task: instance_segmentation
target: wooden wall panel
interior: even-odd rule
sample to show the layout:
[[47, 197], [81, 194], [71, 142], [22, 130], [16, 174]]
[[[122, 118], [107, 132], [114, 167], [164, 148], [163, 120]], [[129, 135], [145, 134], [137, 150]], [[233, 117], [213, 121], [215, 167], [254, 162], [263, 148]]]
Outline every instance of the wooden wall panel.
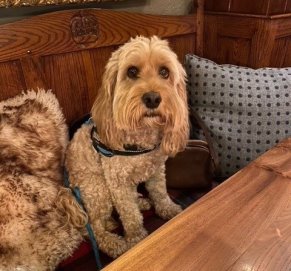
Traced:
[[[96, 49], [92, 50], [90, 50], [90, 59], [91, 60], [87, 59], [86, 70], [86, 75], [87, 83], [89, 91], [88, 95], [90, 108], [92, 106], [99, 88], [100, 88], [102, 81], [102, 76], [104, 72], [106, 64], [111, 55], [112, 51], [116, 50], [119, 46], [111, 46], [109, 47], [101, 48], [97, 50]], [[89, 68], [89, 64], [90, 66], [92, 68]]]
[[286, 13], [291, 12], [291, 0], [217, 0], [205, 0], [205, 10], [213, 12], [229, 12], [245, 14], [260, 15], [266, 16], [267, 15], [283, 14]]
[[175, 51], [177, 55], [179, 60], [182, 64], [184, 63], [185, 55], [189, 53], [192, 54], [196, 52], [196, 45], [195, 38], [193, 38], [193, 35], [182, 35], [184, 36], [174, 37], [169, 39], [169, 43], [171, 48]]
[[289, 37], [288, 38], [286, 44], [286, 52], [282, 66], [283, 67], [291, 67], [291, 36]]
[[230, 12], [238, 13], [253, 14], [265, 15], [267, 14], [268, 6], [268, 1], [270, 0], [232, 0], [230, 10]]
[[226, 37], [220, 36], [218, 39], [217, 58], [217, 62], [220, 63], [229, 63], [237, 65], [246, 66], [249, 64], [249, 60], [251, 47], [251, 41], [248, 39], [236, 38]]
[[281, 14], [285, 13], [286, 5], [288, 0], [270, 0], [268, 11], [268, 15]]
[[256, 16], [256, 17], [236, 15], [234, 13], [230, 16], [219, 13], [210, 13], [205, 15], [204, 50], [204, 57], [209, 58], [219, 63], [227, 63], [246, 66], [255, 68], [264, 67], [282, 67], [291, 66], [289, 41], [291, 34], [291, 16], [280, 16], [270, 17]]
[[287, 0], [285, 13], [291, 13], [291, 0]]
[[[288, 48], [288, 38], [287, 38], [283, 37], [285, 38], [280, 38], [276, 39], [274, 43], [274, 47], [272, 51], [271, 59], [271, 63], [270, 63], [272, 67], [281, 67], [284, 65], [286, 57], [288, 58], [287, 52]], [[288, 59], [287, 58], [287, 61], [288, 63]], [[289, 49], [290, 51], [290, 48]]]
[[252, 38], [251, 51], [249, 66], [255, 68], [265, 67], [270, 66], [272, 47], [273, 49], [275, 38], [277, 25], [272, 23], [271, 21], [263, 19], [251, 19], [255, 21], [256, 25], [256, 30]]
[[68, 123], [77, 118], [81, 116], [86, 112], [90, 110], [89, 106], [88, 97], [88, 87], [86, 79], [86, 69], [91, 67], [86, 67], [84, 64], [81, 52], [76, 53], [70, 53], [50, 56], [44, 57], [43, 62], [44, 72], [47, 82], [49, 88], [51, 88], [56, 95], [63, 109], [67, 119]]
[[26, 90], [25, 80], [24, 79], [21, 66], [20, 61], [9, 61], [11, 62], [6, 62], [0, 63], [0, 101], [14, 96], [23, 90]]
[[231, 0], [219, 0], [221, 1], [213, 0], [206, 0], [205, 3], [205, 10], [210, 11], [225, 12], [229, 11], [230, 6], [231, 4]]
[[289, 17], [278, 19], [274, 21], [273, 22], [272, 24], [276, 26], [276, 38], [278, 38], [287, 37], [291, 35], [291, 14]]
[[45, 77], [43, 73], [43, 68], [41, 58], [36, 56], [32, 57], [28, 55], [27, 57], [24, 57], [20, 59], [24, 79], [26, 84], [26, 88], [29, 89], [35, 88], [36, 86], [39, 88], [47, 89], [48, 88], [47, 83]]
[[249, 62], [251, 50], [251, 41], [256, 30], [256, 23], [252, 21], [247, 20], [243, 17], [239, 17], [216, 15], [207, 15], [205, 19], [204, 48], [204, 56], [222, 64], [227, 63], [239, 65], [249, 65]]

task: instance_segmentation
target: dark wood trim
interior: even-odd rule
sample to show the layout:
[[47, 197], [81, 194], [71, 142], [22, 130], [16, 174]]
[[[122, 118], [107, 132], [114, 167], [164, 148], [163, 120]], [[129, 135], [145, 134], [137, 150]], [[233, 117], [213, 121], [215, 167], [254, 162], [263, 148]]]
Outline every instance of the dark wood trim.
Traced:
[[287, 10], [288, 0], [286, 0], [285, 3], [284, 9], [284, 13], [286, 13]]
[[291, 13], [282, 14], [276, 15], [263, 15], [249, 14], [237, 13], [223, 12], [219, 12], [205, 11], [205, 15], [213, 15], [222, 16], [239, 17], [253, 18], [264, 19], [268, 19], [273, 20], [278, 19], [291, 17]]
[[199, 56], [203, 56], [204, 40], [204, 0], [197, 0], [197, 13], [196, 11], [197, 16], [197, 20], [196, 24], [197, 30], [197, 39], [196, 37], [197, 43], [196, 48], [196, 52]]

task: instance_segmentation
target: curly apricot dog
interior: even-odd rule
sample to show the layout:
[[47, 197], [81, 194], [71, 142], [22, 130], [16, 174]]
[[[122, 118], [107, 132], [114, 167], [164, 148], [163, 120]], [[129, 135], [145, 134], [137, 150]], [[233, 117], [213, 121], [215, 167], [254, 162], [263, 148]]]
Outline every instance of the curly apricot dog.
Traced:
[[71, 194], [65, 192], [62, 186], [63, 180], [63, 162], [68, 139], [67, 132], [67, 127], [56, 97], [50, 92], [40, 90], [37, 92], [31, 91], [5, 101], [0, 102], [0, 271], [43, 271], [54, 270], [59, 262], [69, 256], [78, 246], [83, 239], [81, 230], [68, 221], [67, 212], [61, 201], [68, 202], [72, 210], [75, 206], [76, 221], [78, 217], [83, 220], [81, 224], [86, 223], [85, 216], [77, 206]]
[[[91, 112], [96, 129], [92, 131], [93, 125], [84, 124], [76, 133], [68, 148], [66, 159], [66, 164], [72, 185], [80, 188], [88, 215], [101, 250], [114, 257], [123, 253], [148, 234], [143, 226], [143, 219], [139, 206], [138, 194], [136, 190], [137, 184], [144, 182], [150, 198], [157, 214], [165, 219], [169, 219], [181, 212], [181, 208], [170, 200], [166, 190], [165, 169], [165, 162], [168, 156], [173, 156], [185, 147], [189, 131], [187, 102], [185, 87], [185, 73], [175, 54], [169, 47], [167, 42], [154, 36], [153, 38], [137, 37], [132, 39], [113, 53], [106, 67], [102, 83]], [[109, 231], [113, 222], [111, 216], [113, 208], [118, 211], [125, 233], [123, 237]], [[112, 157], [108, 157], [95, 150], [92, 145], [92, 140], [96, 139], [108, 148], [118, 153]], [[125, 155], [119, 154], [128, 149], [142, 152], [137, 155]]]

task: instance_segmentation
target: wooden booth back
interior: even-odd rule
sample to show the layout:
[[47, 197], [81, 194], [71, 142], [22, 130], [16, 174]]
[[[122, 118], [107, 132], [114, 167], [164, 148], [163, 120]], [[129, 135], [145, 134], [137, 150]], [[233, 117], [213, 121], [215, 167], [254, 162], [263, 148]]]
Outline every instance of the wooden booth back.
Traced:
[[203, 55], [219, 63], [228, 63], [246, 66], [255, 68], [264, 67], [291, 67], [291, 0], [222, 0], [218, 1], [214, 0], [198, 0], [204, 2], [205, 11], [204, 22], [204, 40]]
[[59, 100], [68, 123], [89, 112], [101, 83], [101, 78], [107, 61], [113, 51], [132, 37], [139, 35], [149, 36], [157, 35], [170, 41], [170, 45], [177, 54], [182, 63], [186, 53], [196, 53], [196, 15], [180, 16], [161, 16], [147, 15], [92, 9], [84, 9], [55, 12], [37, 16], [13, 23], [5, 24], [0, 26], [0, 101], [13, 96], [24, 90], [40, 88], [52, 89]]

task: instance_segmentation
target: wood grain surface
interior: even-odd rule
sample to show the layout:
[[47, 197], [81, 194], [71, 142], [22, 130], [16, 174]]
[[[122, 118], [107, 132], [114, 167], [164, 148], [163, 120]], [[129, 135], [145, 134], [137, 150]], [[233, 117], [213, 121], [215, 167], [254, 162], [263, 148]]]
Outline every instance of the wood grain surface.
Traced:
[[152, 271], [166, 270], [171, 271], [189, 270], [210, 271], [228, 270], [239, 271], [291, 271], [291, 137], [263, 155], [196, 202], [182, 213], [170, 221], [122, 256], [102, 270], [107, 271], [120, 270], [133, 271], [143, 270]]
[[[196, 30], [196, 23], [193, 15], [185, 16], [161, 16], [139, 14], [93, 9], [73, 10], [54, 12], [36, 16], [16, 22], [0, 26], [0, 61], [10, 60], [28, 55], [47, 55], [63, 53], [81, 50], [115, 45], [119, 45], [129, 40], [130, 36], [143, 35], [147, 36], [156, 35], [164, 38], [179, 35], [194, 33]], [[78, 44], [72, 35], [72, 27], [75, 21], [78, 16], [89, 16], [96, 19], [96, 32], [97, 38], [85, 43]], [[78, 23], [83, 23], [81, 18]]]

